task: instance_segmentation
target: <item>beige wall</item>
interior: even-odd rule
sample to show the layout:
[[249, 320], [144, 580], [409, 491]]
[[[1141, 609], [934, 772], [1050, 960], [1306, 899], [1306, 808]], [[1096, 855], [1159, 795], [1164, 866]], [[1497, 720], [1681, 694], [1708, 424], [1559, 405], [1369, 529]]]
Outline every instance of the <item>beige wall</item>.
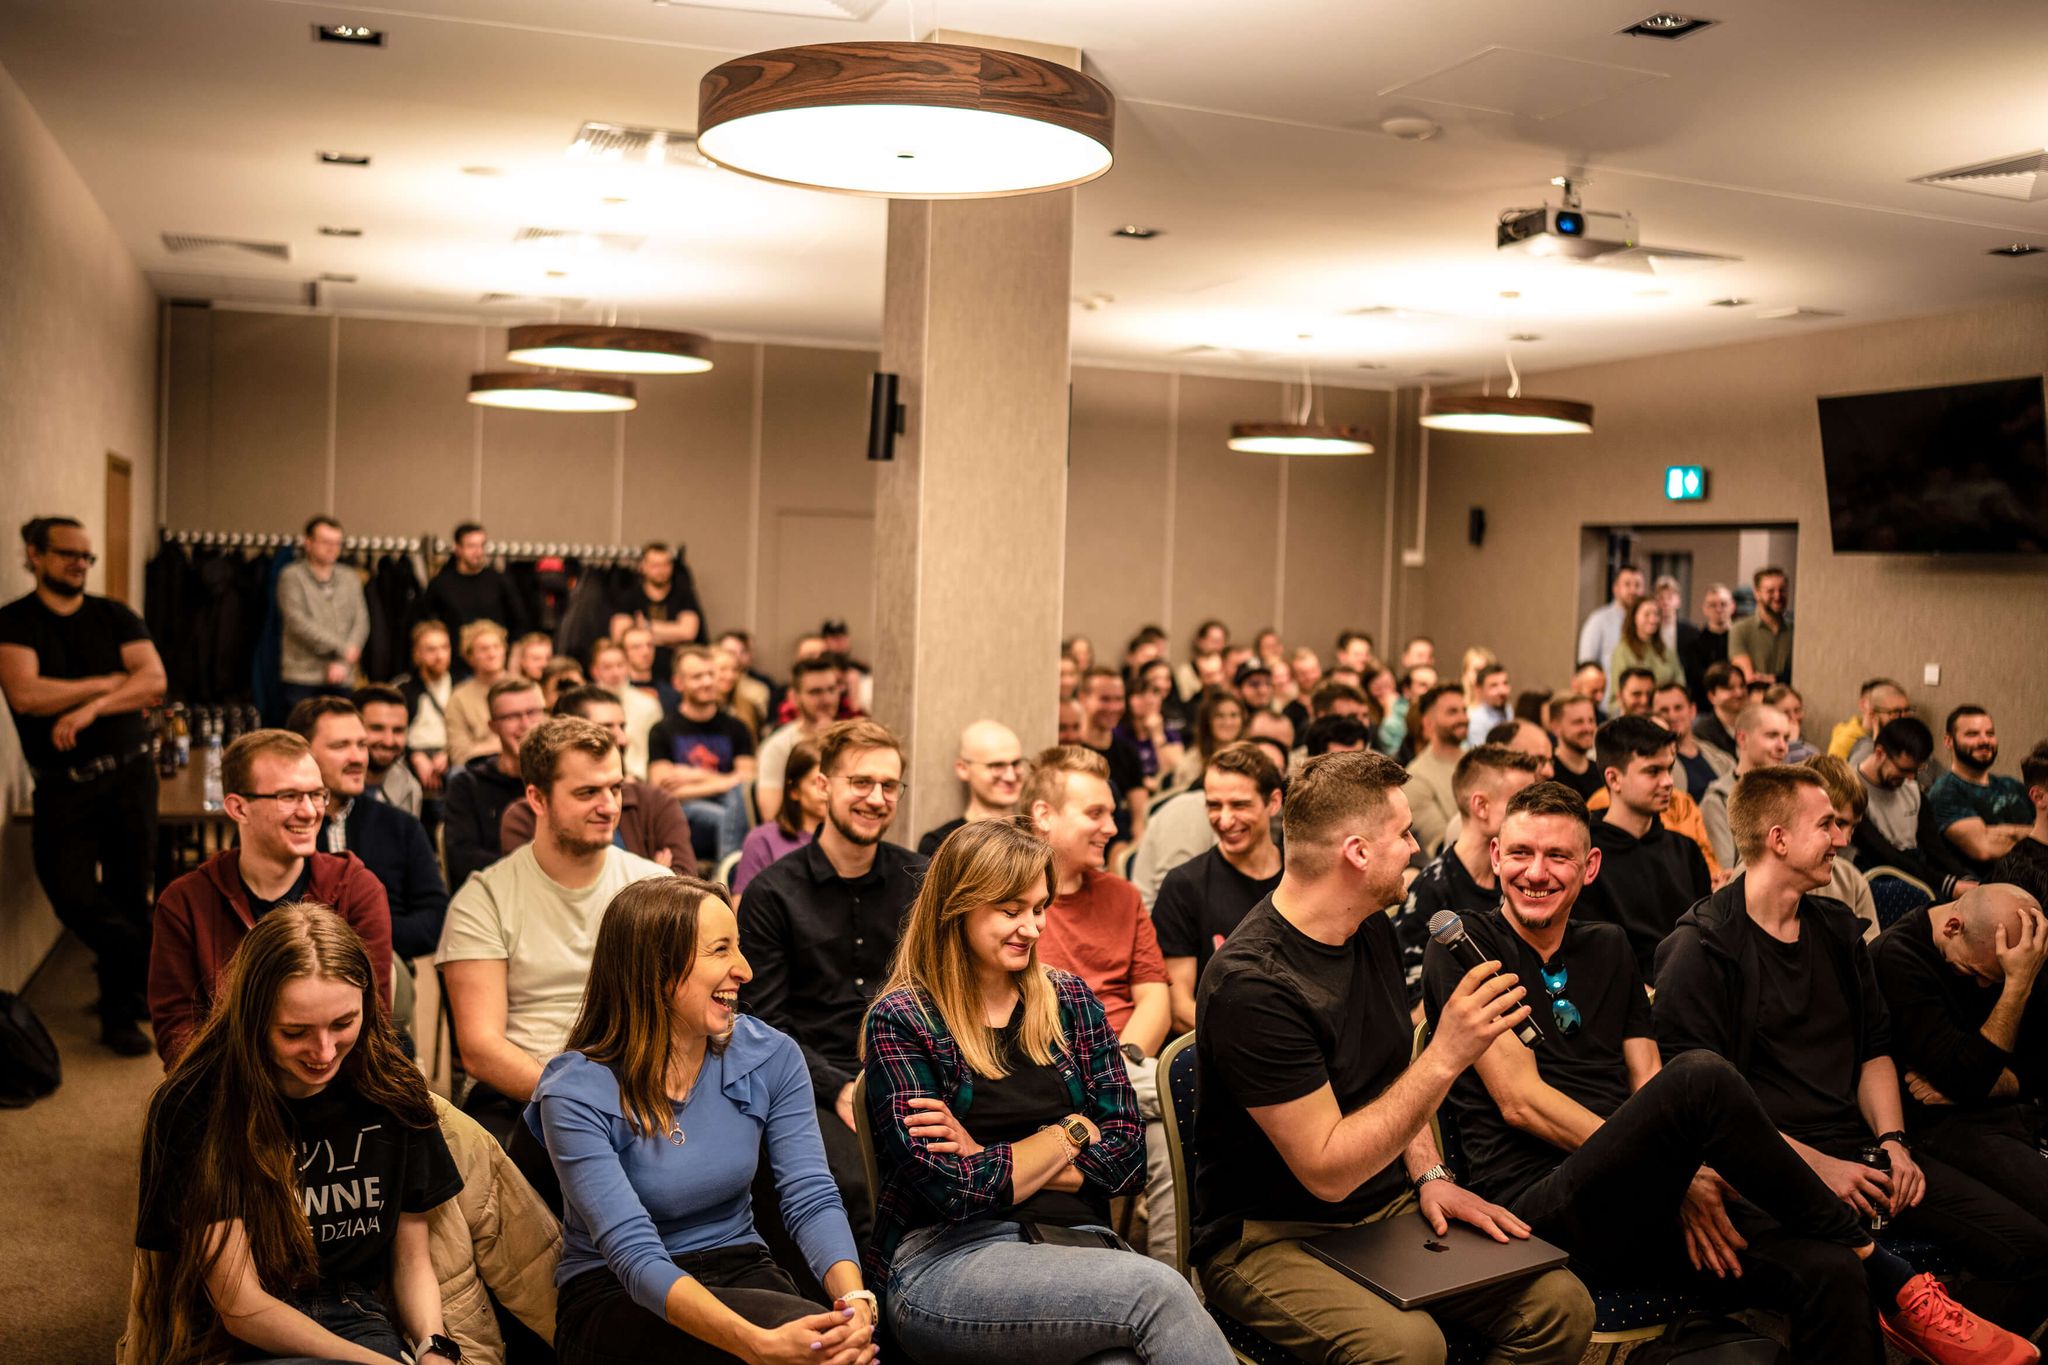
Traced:
[[[153, 293], [89, 193], [12, 80], [0, 69], [0, 239], [6, 261], [0, 279], [0, 468], [0, 529], [8, 545], [0, 598], [10, 599], [29, 587], [14, 548], [16, 527], [31, 515], [64, 513], [84, 521], [104, 554], [106, 456], [116, 452], [133, 463], [132, 543], [138, 552], [155, 521], [157, 312]], [[30, 871], [27, 824], [8, 818], [0, 829], [0, 988], [17, 990], [54, 942], [57, 927]], [[27, 806], [27, 777], [10, 720], [0, 724], [0, 779], [6, 783], [6, 813]], [[139, 603], [141, 553], [132, 554], [128, 601]], [[92, 592], [105, 591], [102, 566], [89, 582]]]
[[[2040, 641], [2048, 623], [2048, 559], [1835, 555], [1830, 547], [1815, 403], [1816, 395], [1947, 384], [2039, 373], [2048, 368], [2048, 302], [2032, 301], [1959, 314], [1848, 328], [1537, 376], [1531, 390], [1595, 403], [1597, 427], [1591, 436], [1513, 439], [1437, 434], [1432, 438], [1428, 560], [1419, 592], [1404, 606], [1403, 623], [1429, 622], [1443, 653], [1476, 641], [1490, 644], [1516, 671], [1518, 685], [1562, 681], [1570, 666], [1577, 619], [1574, 587], [1583, 524], [1798, 523], [1794, 592], [1799, 632], [1794, 676], [1807, 700], [1810, 739], [1853, 709], [1858, 681], [1880, 673], [1900, 679], [1933, 723], [1964, 700], [1990, 706], [2003, 731], [2004, 769], [2048, 730], [2048, 672], [2042, 669]], [[1700, 503], [1667, 503], [1660, 493], [1664, 466], [1698, 463], [1710, 470], [1710, 497]], [[1482, 549], [1465, 544], [1466, 508], [1486, 506], [1490, 531]], [[1921, 686], [1923, 664], [1942, 665], [1940, 687]]]
[[[710, 374], [640, 381], [636, 412], [599, 417], [483, 411], [461, 401], [469, 373], [503, 356], [503, 330], [449, 323], [183, 307], [170, 309], [167, 485], [169, 526], [190, 530], [284, 532], [327, 505], [357, 534], [446, 534], [456, 520], [479, 516], [500, 539], [683, 542], [712, 625], [750, 624], [764, 662], [786, 658], [793, 640], [830, 614], [848, 617], [857, 640], [872, 641], [875, 470], [863, 458], [873, 353], [745, 343], [715, 345]], [[1385, 456], [1319, 461], [1234, 454], [1223, 448], [1230, 422], [1277, 417], [1283, 396], [1277, 383], [1078, 367], [1074, 370], [1063, 629], [1088, 634], [1113, 655], [1139, 624], [1157, 620], [1181, 639], [1202, 616], [1221, 615], [1245, 638], [1267, 623], [1326, 649], [1340, 627], [1381, 628], [1389, 473]], [[1326, 417], [1386, 431], [1391, 394], [1332, 389], [1321, 395]], [[1002, 507], [986, 508], [988, 571], [1002, 572], [1006, 523]]]

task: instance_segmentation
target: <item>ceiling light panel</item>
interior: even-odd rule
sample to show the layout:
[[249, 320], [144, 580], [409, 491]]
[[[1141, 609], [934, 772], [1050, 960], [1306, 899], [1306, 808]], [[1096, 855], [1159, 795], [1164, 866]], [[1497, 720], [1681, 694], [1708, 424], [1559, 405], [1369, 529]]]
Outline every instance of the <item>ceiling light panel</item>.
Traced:
[[2048, 150], [2036, 150], [1915, 177], [1910, 183], [2024, 202], [2036, 201], [2048, 196]]
[[313, 26], [313, 39], [317, 42], [363, 47], [382, 47], [385, 42], [385, 32], [357, 24], [342, 23], [338, 24]]
[[1719, 21], [1671, 12], [1659, 12], [1619, 31], [1620, 35], [1641, 37], [1672, 41], [1683, 39], [1714, 25]]

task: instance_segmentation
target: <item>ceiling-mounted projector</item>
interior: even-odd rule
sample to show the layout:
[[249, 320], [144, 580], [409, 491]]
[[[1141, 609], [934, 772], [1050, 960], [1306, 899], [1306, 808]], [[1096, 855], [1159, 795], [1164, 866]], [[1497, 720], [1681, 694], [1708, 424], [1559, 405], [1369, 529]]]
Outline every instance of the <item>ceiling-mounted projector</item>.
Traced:
[[1636, 224], [1632, 215], [1587, 211], [1579, 207], [1545, 207], [1505, 212], [1497, 227], [1497, 248], [1532, 256], [1589, 259], [1635, 247], [1638, 243]]
[[1505, 209], [1499, 216], [1496, 235], [1497, 249], [1531, 257], [1567, 260], [1632, 271], [1665, 274], [1733, 261], [1741, 258], [1692, 250], [1647, 246], [1640, 243], [1635, 219], [1631, 214], [1585, 210], [1580, 199], [1579, 183], [1562, 175], [1551, 182], [1563, 190], [1563, 206]]

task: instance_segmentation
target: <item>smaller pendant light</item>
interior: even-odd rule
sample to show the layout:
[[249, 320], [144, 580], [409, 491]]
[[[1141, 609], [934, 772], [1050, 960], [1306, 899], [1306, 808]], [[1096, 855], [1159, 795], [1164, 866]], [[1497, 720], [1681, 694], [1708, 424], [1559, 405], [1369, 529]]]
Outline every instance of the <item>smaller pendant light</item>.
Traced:
[[578, 323], [549, 323], [515, 326], [509, 330], [507, 359], [519, 363], [569, 370], [613, 374], [667, 375], [701, 373], [713, 368], [707, 352], [709, 338], [692, 332]]
[[1306, 361], [1303, 367], [1302, 398], [1293, 422], [1248, 422], [1233, 424], [1227, 445], [1232, 451], [1289, 456], [1355, 456], [1375, 453], [1370, 431], [1360, 426], [1311, 421], [1311, 416], [1317, 416], [1312, 378]]
[[638, 405], [634, 387], [628, 380], [588, 374], [520, 371], [472, 374], [466, 401], [482, 406], [563, 413], [604, 413], [630, 411]]
[[1593, 428], [1594, 406], [1570, 399], [1520, 397], [1520, 379], [1510, 354], [1506, 360], [1511, 379], [1509, 394], [1505, 398], [1486, 395], [1432, 396], [1418, 420], [1421, 426], [1432, 429], [1485, 434], [1588, 434]]

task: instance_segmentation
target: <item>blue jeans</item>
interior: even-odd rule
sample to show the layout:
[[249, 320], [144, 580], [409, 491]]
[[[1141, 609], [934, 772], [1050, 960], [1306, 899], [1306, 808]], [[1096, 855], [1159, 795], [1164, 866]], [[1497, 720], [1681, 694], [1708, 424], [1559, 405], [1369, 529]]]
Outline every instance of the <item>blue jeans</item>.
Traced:
[[683, 810], [691, 829], [693, 849], [703, 859], [720, 860], [739, 850], [748, 831], [748, 810], [745, 787], [735, 787], [716, 797], [683, 801]]
[[1038, 1365], [1234, 1365], [1234, 1355], [1186, 1280], [1167, 1265], [1131, 1251], [1064, 1247], [1026, 1243], [1016, 1222], [981, 1218], [917, 1230], [906, 1237], [894, 1257], [886, 1303], [890, 1326], [903, 1350], [924, 1365], [1009, 1365], [1023, 1360]]
[[[359, 1286], [344, 1285], [328, 1286], [320, 1286], [285, 1301], [334, 1335], [399, 1361], [406, 1346], [394, 1321], [376, 1294]], [[246, 1359], [243, 1365], [334, 1365], [327, 1358], [305, 1357], [263, 1357]]]

